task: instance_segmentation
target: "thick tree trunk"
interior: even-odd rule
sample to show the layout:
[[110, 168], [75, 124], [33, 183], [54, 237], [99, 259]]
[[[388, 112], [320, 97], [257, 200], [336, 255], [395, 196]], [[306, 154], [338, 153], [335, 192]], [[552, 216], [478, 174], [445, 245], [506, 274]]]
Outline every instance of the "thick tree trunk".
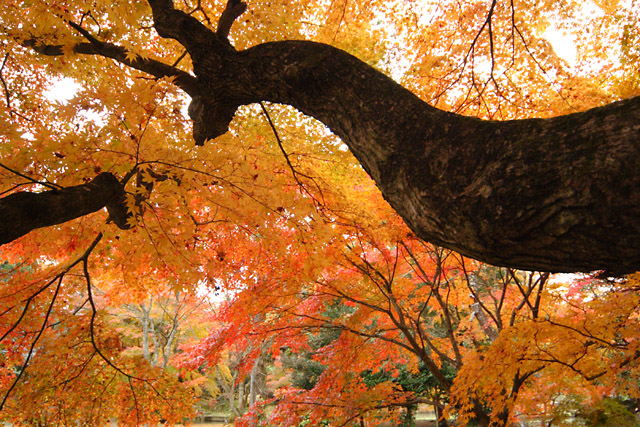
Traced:
[[0, 199], [0, 244], [8, 243], [35, 229], [59, 224], [94, 212], [106, 207], [112, 219], [122, 229], [130, 228], [127, 224], [128, 213], [125, 204], [125, 194], [122, 186], [116, 178], [110, 173], [102, 173], [90, 182], [82, 185], [37, 193], [29, 192], [18, 192]]
[[172, 0], [147, 0], [152, 7], [155, 27], [161, 36], [177, 39], [189, 51], [197, 78], [145, 62], [127, 63], [110, 44], [94, 43], [90, 54], [102, 54], [154, 75], [181, 75], [176, 83], [194, 98], [188, 110], [194, 122], [194, 137], [198, 145], [225, 133], [239, 105], [262, 101], [288, 104], [324, 123], [345, 142], [377, 184], [386, 199], [420, 238], [492, 264], [523, 269], [562, 272], [604, 270], [615, 275], [640, 270], [640, 97], [587, 111], [555, 118], [495, 122], [460, 116], [433, 108], [379, 72], [349, 54], [327, 45], [302, 41], [284, 41], [259, 45], [237, 53], [225, 38], [233, 21], [245, 8], [238, 0], [231, 0], [216, 34], [188, 14], [174, 9]]
[[298, 41], [262, 44], [243, 52], [225, 52], [217, 58], [205, 47], [191, 52], [202, 87], [191, 108], [195, 124], [194, 135], [197, 141], [215, 137], [223, 131], [237, 105], [266, 100], [291, 105], [324, 123], [344, 141], [377, 184], [384, 196], [417, 235], [425, 240], [492, 264], [530, 270], [567, 271], [607, 270], [613, 273], [626, 273], [640, 268], [640, 98], [631, 99], [581, 113], [548, 119], [536, 119], [496, 122], [455, 115], [431, 107], [387, 77], [348, 54], [327, 45]]
[[384, 196], [417, 235], [423, 239], [495, 265], [559, 272], [604, 270], [617, 274], [640, 270], [640, 97], [579, 113], [553, 118], [496, 122], [460, 116], [433, 108], [380, 72], [347, 53], [327, 45], [302, 41], [284, 41], [259, 45], [242, 52], [233, 51], [229, 43], [191, 17], [174, 9], [170, 0], [149, 0], [159, 34], [180, 41], [191, 54], [198, 83], [190, 108], [196, 142], [200, 144], [225, 132], [237, 106], [260, 101], [288, 104], [317, 119], [342, 138], [379, 187]]

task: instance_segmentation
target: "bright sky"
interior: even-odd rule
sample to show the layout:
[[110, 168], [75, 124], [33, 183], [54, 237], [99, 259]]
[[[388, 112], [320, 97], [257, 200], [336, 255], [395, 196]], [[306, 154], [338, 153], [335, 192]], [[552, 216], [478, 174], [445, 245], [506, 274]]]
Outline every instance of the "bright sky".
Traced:
[[556, 26], [552, 26], [546, 30], [543, 36], [552, 46], [557, 55], [564, 59], [572, 68], [576, 65], [577, 51], [576, 46], [571, 36], [560, 30]]
[[[577, 53], [575, 43], [571, 37], [552, 25], [542, 36], [549, 41], [557, 54], [566, 61], [571, 66], [576, 65], [576, 55]], [[55, 81], [45, 95], [49, 100], [63, 103], [71, 99], [76, 93], [81, 86], [71, 78], [63, 78]]]
[[76, 93], [80, 86], [75, 80], [68, 78], [59, 79], [52, 83], [50, 89], [45, 92], [45, 96], [51, 101], [55, 101], [63, 103], [67, 101], [73, 97]]

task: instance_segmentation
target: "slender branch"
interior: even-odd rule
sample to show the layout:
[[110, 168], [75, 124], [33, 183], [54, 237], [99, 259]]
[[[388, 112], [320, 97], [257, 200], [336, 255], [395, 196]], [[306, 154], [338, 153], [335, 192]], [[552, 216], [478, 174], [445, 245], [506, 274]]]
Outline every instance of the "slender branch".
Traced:
[[[434, 276], [434, 280], [424, 282], [431, 283], [431, 293], [439, 304], [443, 314], [447, 331], [448, 338], [451, 343], [456, 357], [455, 361], [445, 355], [432, 345], [431, 342], [425, 334], [424, 339], [426, 339], [432, 349], [442, 357], [452, 362], [453, 365], [459, 366], [462, 362], [462, 357], [454, 334], [453, 323], [451, 319], [451, 313], [449, 309], [449, 304], [442, 299], [439, 290], [439, 283], [442, 277], [442, 265], [443, 261], [441, 253], [437, 252], [437, 267]], [[416, 267], [420, 273], [424, 278], [428, 278], [428, 274], [424, 269], [422, 265], [404, 241], [400, 243], [414, 263], [411, 264], [412, 271], [416, 271]], [[420, 335], [421, 339], [424, 337]], [[436, 284], [436, 278], [438, 283]]]
[[[299, 187], [312, 199], [317, 206], [324, 206], [324, 196], [321, 188], [314, 178], [308, 175], [301, 173], [295, 169], [288, 154], [285, 149], [279, 134], [271, 117], [263, 102], [259, 102], [261, 108], [273, 132], [280, 150], [283, 155], [288, 166], [291, 171], [294, 178]], [[319, 191], [321, 200], [318, 200], [309, 190], [305, 184], [300, 181], [299, 176], [306, 178], [313, 182], [318, 190]]]
[[503, 329], [502, 315], [502, 311], [506, 299], [507, 293], [508, 288], [511, 281], [511, 277], [502, 273], [503, 269], [499, 269], [500, 272], [502, 283], [503, 284], [499, 302], [496, 309], [496, 318], [498, 322], [499, 331]]
[[[522, 286], [522, 283], [516, 275], [513, 269], [509, 268], [507, 273], [510, 274], [516, 284], [518, 289], [523, 297], [523, 302], [528, 306], [532, 313], [535, 313], [534, 307], [529, 300], [534, 288], [530, 286], [526, 291]], [[522, 307], [522, 303], [518, 307], [518, 311]], [[534, 273], [529, 273], [532, 274]], [[513, 318], [513, 313], [512, 316]]]
[[538, 289], [534, 305], [533, 316], [534, 320], [538, 318], [542, 297], [543, 290], [548, 279], [550, 275], [547, 271], [544, 273], [540, 274], [537, 280], [535, 286], [537, 285]]
[[465, 268], [463, 267], [465, 278], [466, 285], [470, 292], [474, 300], [486, 314], [488, 314], [496, 325], [501, 325], [501, 323], [491, 310], [486, 306], [472, 285], [472, 281], [471, 277], [467, 272]]
[[[90, 332], [91, 342], [98, 355], [112, 368], [124, 376], [129, 379], [135, 379], [145, 383], [147, 380], [129, 374], [125, 372], [111, 361], [102, 351], [96, 342], [95, 325], [95, 319], [97, 315], [97, 310], [93, 295], [90, 275], [88, 269], [88, 259], [89, 251], [83, 259], [83, 272], [87, 285], [88, 298], [92, 309], [92, 313], [90, 321]], [[102, 233], [100, 233], [94, 242], [94, 248], [102, 237]]]
[[111, 361], [102, 351], [97, 344], [95, 330], [95, 321], [97, 314], [97, 308], [93, 297], [91, 279], [88, 269], [88, 260], [91, 253], [103, 236], [101, 232], [86, 252], [82, 258], [83, 266], [83, 273], [87, 286], [88, 299], [91, 306], [92, 312], [90, 322], [90, 335], [92, 345], [96, 352], [105, 362], [109, 366], [122, 375], [125, 376], [131, 385], [131, 380], [136, 380], [148, 385], [156, 394], [165, 400], [167, 399], [151, 382], [151, 380], [134, 376], [125, 372]]
[[[30, 296], [26, 301], [22, 312], [20, 316], [10, 329], [6, 331], [0, 339], [0, 343], [19, 325], [24, 317], [28, 310], [30, 305], [34, 298], [46, 289], [59, 278], [61, 280], [65, 273], [61, 273], [55, 277], [38, 291]], [[1, 314], [3, 315], [7, 313], [7, 312], [12, 310], [16, 306], [13, 306]]]
[[9, 188], [1, 192], [0, 191], [0, 196], [4, 196], [4, 195], [12, 193], [15, 190], [24, 186], [33, 185], [33, 183], [29, 182], [23, 182], [25, 183], [20, 183], [16, 184]]
[[[57, 280], [61, 281], [67, 273], [83, 260], [88, 254], [85, 250], [85, 253], [65, 267], [64, 269], [46, 284], [37, 291], [31, 295], [25, 301], [25, 306], [21, 315], [11, 328], [0, 338], [0, 343], [17, 327], [27, 312], [32, 300], [45, 290]], [[101, 238], [100, 234], [89, 247], [88, 251], [92, 250]], [[3, 315], [14, 308], [12, 306], [11, 308], [2, 313], [1, 315]], [[78, 311], [76, 310], [74, 314]]]
[[41, 327], [37, 335], [33, 341], [27, 355], [19, 374], [16, 377], [7, 391], [0, 405], [0, 411], [2, 410], [9, 396], [17, 384], [20, 380], [26, 369], [33, 355], [33, 351], [42, 334], [46, 328], [47, 323], [62, 284], [63, 275], [61, 275], [58, 281], [58, 285], [55, 291], [50, 303]]
[[370, 303], [365, 300], [361, 300], [357, 299], [353, 296], [348, 294], [329, 284], [317, 280], [314, 282], [319, 285], [333, 290], [335, 293], [324, 291], [323, 294], [330, 295], [336, 297], [345, 299], [349, 301], [366, 307], [371, 309], [385, 314], [390, 316], [390, 311], [380, 306]]
[[240, 0], [229, 0], [223, 12], [220, 17], [216, 34], [223, 39], [227, 39], [230, 31], [231, 27], [236, 19], [245, 11], [247, 7], [246, 3], [245, 3]]
[[612, 348], [620, 348], [621, 346], [598, 337], [588, 332], [584, 332], [572, 326], [556, 322], [550, 319], [546, 319], [543, 321], [550, 324], [550, 325], [567, 329], [585, 338], [596, 341], [607, 347]]
[[173, 64], [170, 66], [175, 67], [181, 62], [181, 60], [185, 58], [188, 52], [186, 51], [187, 50], [183, 51], [173, 63]]
[[0, 67], [0, 82], [1, 82], [4, 89], [7, 106], [10, 115], [13, 115], [11, 108], [10, 92], [9, 92], [7, 84], [3, 77], [2, 73], [9, 57], [9, 53], [6, 53], [1, 66]]
[[71, 382], [75, 380], [81, 376], [89, 365], [97, 353], [94, 351], [89, 357], [88, 359], [83, 362], [79, 368], [76, 373], [55, 385], [56, 388], [61, 385], [65, 387]]
[[[405, 321], [403, 311], [393, 296], [391, 290], [391, 286], [387, 286], [388, 292], [384, 291], [381, 286], [376, 283], [374, 276], [378, 276], [382, 279], [383, 283], [389, 283], [383, 274], [366, 260], [362, 259], [366, 266], [360, 266], [352, 262], [353, 265], [377, 285], [383, 295], [395, 309], [398, 318], [392, 314], [391, 306], [386, 312], [393, 324], [397, 327], [408, 342], [412, 352], [418, 356], [440, 384], [446, 389], [451, 388], [451, 383], [442, 373], [440, 369], [427, 352], [418, 342], [415, 337], [411, 332]], [[429, 346], [437, 352], [437, 347]]]
[[136, 415], [136, 417], [139, 425], [140, 422], [140, 413], [138, 405], [137, 399], [134, 388], [132, 382], [132, 377], [127, 377], [129, 386], [131, 390], [133, 399], [134, 400], [134, 404]]
[[461, 80], [464, 71], [471, 58], [472, 68], [472, 84], [469, 89], [470, 92], [475, 86], [475, 75], [473, 69], [473, 65], [475, 61], [475, 51], [478, 41], [484, 30], [491, 21], [492, 19], [497, 0], [493, 0], [485, 20], [477, 32], [466, 53], [462, 60], [462, 64], [456, 68], [460, 69], [458, 77], [447, 85], [436, 95], [432, 98], [439, 98]]
[[[68, 24], [82, 34], [82, 36], [90, 42], [78, 43], [72, 47], [75, 53], [88, 55], [97, 55], [112, 59], [130, 67], [152, 75], [158, 78], [169, 77], [175, 77], [174, 83], [190, 95], [197, 93], [198, 87], [195, 77], [186, 72], [172, 66], [156, 60], [141, 57], [137, 55], [131, 55], [124, 47], [98, 40], [79, 25], [69, 21]], [[37, 52], [49, 56], [60, 56], [64, 55], [64, 50], [62, 45], [48, 45], [42, 44], [36, 39], [30, 39], [23, 42], [25, 46], [33, 48]]]
[[342, 6], [341, 14], [340, 18], [336, 27], [336, 31], [335, 32], [332, 39], [332, 44], [335, 42], [340, 32], [342, 24], [343, 24], [347, 8], [348, 2], [348, 0], [344, 0]]
[[0, 162], [0, 167], [5, 169], [9, 171], [14, 174], [26, 179], [35, 184], [39, 184], [52, 189], [53, 190], [61, 189], [62, 187], [56, 184], [51, 183], [44, 181], [39, 181], [13, 169], [1, 163]]

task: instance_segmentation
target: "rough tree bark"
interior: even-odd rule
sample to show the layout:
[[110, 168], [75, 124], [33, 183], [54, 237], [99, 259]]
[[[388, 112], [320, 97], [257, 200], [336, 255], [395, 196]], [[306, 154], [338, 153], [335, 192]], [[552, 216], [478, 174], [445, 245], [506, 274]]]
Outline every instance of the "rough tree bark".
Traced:
[[[193, 17], [175, 9], [172, 0], [149, 0], [158, 34], [178, 40], [192, 56], [194, 76], [142, 61], [126, 64], [151, 74], [179, 76], [175, 83], [192, 97], [189, 113], [194, 122], [194, 138], [199, 145], [226, 132], [238, 106], [260, 101], [288, 104], [317, 119], [343, 139], [393, 207], [420, 238], [492, 264], [523, 269], [562, 272], [605, 270], [612, 274], [622, 274], [640, 269], [640, 96], [580, 113], [548, 119], [534, 119], [496, 122], [460, 116], [433, 108], [380, 72], [347, 53], [327, 45], [303, 41], [286, 41], [263, 44], [238, 52], [226, 40], [231, 24], [246, 8], [239, 0], [230, 0], [215, 33]], [[80, 43], [77, 52], [107, 56], [122, 61], [122, 51], [85, 35], [92, 47]], [[44, 54], [58, 54], [52, 46]]]
[[125, 204], [125, 192], [119, 181], [110, 173], [104, 173], [100, 174], [90, 182], [81, 185], [36, 193], [30, 192], [17, 192], [0, 199], [0, 244], [8, 243], [37, 228], [52, 226], [92, 213], [106, 207], [112, 220], [122, 229], [130, 228], [127, 223], [128, 213]]
[[[260, 101], [288, 104], [317, 119], [342, 138], [379, 187], [386, 199], [420, 238], [492, 264], [532, 270], [565, 271], [607, 270], [620, 274], [640, 269], [640, 141], [640, 97], [579, 113], [555, 118], [495, 122], [460, 116], [433, 108], [380, 72], [343, 51], [322, 44], [300, 41], [265, 43], [237, 53], [220, 34], [210, 30], [190, 16], [174, 9], [170, 0], [149, 0], [159, 35], [177, 40], [191, 53], [198, 84], [190, 109], [197, 144], [226, 132], [237, 106]], [[230, 0], [228, 8], [244, 10], [238, 1]]]

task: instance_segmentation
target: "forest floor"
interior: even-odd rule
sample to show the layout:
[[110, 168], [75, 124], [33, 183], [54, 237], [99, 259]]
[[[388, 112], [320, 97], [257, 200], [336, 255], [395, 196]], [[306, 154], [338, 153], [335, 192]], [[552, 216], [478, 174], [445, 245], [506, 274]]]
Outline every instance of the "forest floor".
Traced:
[[[434, 416], [433, 412], [421, 412], [416, 415], [415, 427], [437, 427]], [[217, 422], [204, 422], [198, 423], [190, 424], [184, 427], [233, 427], [233, 424], [228, 424]], [[391, 423], [386, 423], [380, 427], [395, 427], [395, 425]]]
[[[198, 423], [196, 424], [191, 424], [192, 427], [225, 427], [230, 426], [229, 424], [217, 423]], [[436, 425], [435, 421], [419, 420], [415, 423], [416, 427], [436, 427]], [[391, 427], [391, 423], [387, 426]]]
[[[193, 424], [190, 426], [195, 427], [228, 427], [229, 425], [230, 424], [214, 423], [205, 423], [201, 424]], [[416, 427], [436, 427], [436, 425], [435, 421], [416, 421]], [[391, 424], [388, 425], [391, 426]]]

